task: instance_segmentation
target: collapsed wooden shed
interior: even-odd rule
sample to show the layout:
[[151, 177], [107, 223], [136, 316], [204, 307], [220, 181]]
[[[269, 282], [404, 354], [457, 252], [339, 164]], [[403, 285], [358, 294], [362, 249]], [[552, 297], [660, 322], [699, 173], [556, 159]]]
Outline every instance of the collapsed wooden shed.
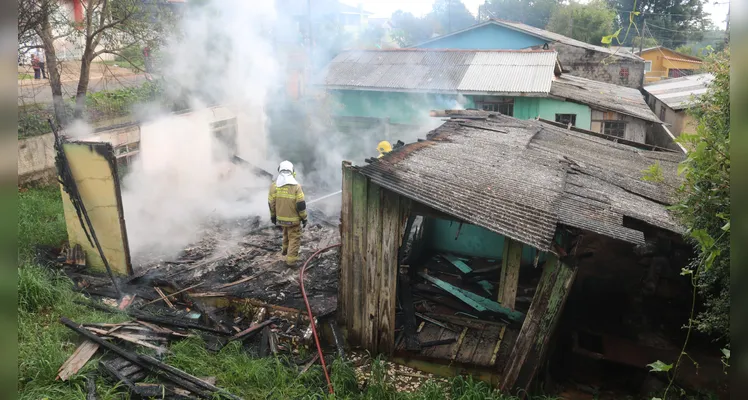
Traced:
[[[539, 121], [524, 121], [497, 114], [469, 112], [470, 116], [455, 115], [419, 142], [408, 144], [362, 167], [343, 162], [343, 195], [340, 226], [342, 243], [338, 316], [352, 345], [407, 361], [441, 362], [457, 373], [470, 372], [507, 390], [528, 389], [542, 366], [581, 263], [589, 265], [604, 259], [605, 246], [617, 245], [624, 254], [664, 255], [667, 250], [656, 250], [663, 241], [679, 241], [682, 231], [666, 209], [678, 184], [676, 170], [683, 154], [631, 147], [604, 137], [594, 136]], [[427, 293], [439, 290], [473, 307], [473, 313], [428, 313], [414, 311], [412, 289], [417, 287]], [[425, 261], [412, 257], [414, 250], [425, 246], [441, 255]], [[482, 285], [488, 297], [464, 289], [466, 281]], [[655, 165], [660, 179], [644, 180], [644, 174]], [[445, 306], [451, 301], [444, 296], [431, 304], [431, 308]], [[492, 270], [495, 276], [475, 275], [480, 271]], [[417, 232], [413, 232], [415, 219], [422, 221]], [[674, 262], [670, 269], [683, 267]], [[647, 264], [644, 271], [656, 269]], [[608, 357], [603, 348], [600, 358]]]

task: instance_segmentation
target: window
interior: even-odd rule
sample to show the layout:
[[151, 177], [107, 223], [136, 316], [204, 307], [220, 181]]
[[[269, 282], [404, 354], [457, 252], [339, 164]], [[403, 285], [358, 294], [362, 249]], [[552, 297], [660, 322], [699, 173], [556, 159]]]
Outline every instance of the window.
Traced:
[[625, 134], [626, 123], [618, 121], [605, 121], [603, 127], [603, 133], [607, 135], [615, 136], [621, 138], [623, 138]]
[[647, 72], [651, 72], [652, 70], [652, 61], [645, 61], [644, 70], [645, 74]]
[[629, 77], [629, 68], [627, 67], [621, 67], [619, 71], [619, 76], [621, 83], [628, 83]]
[[475, 96], [474, 101], [476, 105], [476, 108], [486, 111], [494, 112], [498, 112], [504, 115], [513, 116], [513, 98], [506, 98], [495, 96]]
[[576, 122], [576, 114], [555, 114], [555, 121], [567, 125], [571, 124], [571, 126], [575, 126]]
[[664, 104], [661, 104], [660, 107], [660, 111], [659, 116], [660, 120], [664, 122], [666, 117], [666, 108]]

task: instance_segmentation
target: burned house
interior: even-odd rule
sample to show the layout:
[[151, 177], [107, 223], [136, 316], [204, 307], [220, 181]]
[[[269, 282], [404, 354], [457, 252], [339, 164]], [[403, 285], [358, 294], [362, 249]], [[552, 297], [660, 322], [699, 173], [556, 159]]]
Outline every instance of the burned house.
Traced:
[[[674, 171], [683, 154], [615, 143], [609, 138], [540, 121], [524, 121], [498, 114], [453, 112], [450, 120], [423, 139], [402, 147], [362, 167], [343, 163], [343, 194], [341, 214], [341, 258], [338, 317], [350, 343], [410, 365], [447, 374], [470, 373], [507, 391], [530, 390], [534, 380], [549, 381], [548, 375], [565, 378], [587, 368], [587, 377], [609, 387], [625, 375], [628, 384], [644, 391], [649, 378], [644, 366], [657, 360], [677, 358], [691, 299], [688, 279], [680, 275], [691, 251], [681, 240], [682, 229], [667, 210], [679, 179]], [[696, 385], [719, 376], [719, 360], [700, 355], [701, 369], [697, 377], [694, 368], [683, 367], [680, 376]], [[656, 163], [662, 172], [662, 182], [644, 181], [642, 172]]]

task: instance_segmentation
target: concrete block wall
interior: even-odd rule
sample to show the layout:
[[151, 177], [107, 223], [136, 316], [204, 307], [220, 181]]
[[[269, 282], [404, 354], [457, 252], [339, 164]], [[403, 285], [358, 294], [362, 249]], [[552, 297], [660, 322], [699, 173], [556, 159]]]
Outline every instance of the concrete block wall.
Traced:
[[[552, 47], [556, 49], [561, 66], [572, 75], [599, 81], [640, 89], [642, 85], [644, 74], [644, 61], [619, 56], [560, 43], [555, 43]], [[621, 77], [621, 69], [628, 69], [628, 77]]]
[[18, 185], [25, 185], [33, 183], [48, 183], [53, 182], [56, 176], [54, 142], [54, 136], [51, 132], [46, 134], [22, 139], [18, 139]]

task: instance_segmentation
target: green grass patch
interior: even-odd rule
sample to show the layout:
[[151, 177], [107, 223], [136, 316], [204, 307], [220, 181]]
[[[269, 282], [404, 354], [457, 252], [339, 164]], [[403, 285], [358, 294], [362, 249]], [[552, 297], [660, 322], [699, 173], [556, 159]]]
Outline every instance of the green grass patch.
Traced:
[[19, 190], [18, 215], [18, 253], [19, 265], [27, 265], [34, 262], [35, 254], [35, 246], [40, 245], [50, 245], [59, 246], [66, 240], [67, 236], [62, 204], [60, 187], [55, 185], [45, 187]]
[[[58, 245], [65, 240], [65, 228], [59, 186], [19, 190], [18, 340], [18, 398], [25, 400], [54, 399], [86, 399], [86, 376], [95, 370], [101, 354], [97, 354], [81, 371], [66, 382], [54, 381], [59, 368], [81, 342], [77, 334], [58, 322], [63, 315], [76, 322], [120, 322], [128, 319], [127, 315], [104, 313], [74, 302], [83, 296], [72, 290], [72, 282], [61, 272], [34, 264], [35, 245]], [[302, 375], [279, 358], [254, 358], [237, 342], [224, 347], [218, 354], [207, 351], [201, 338], [193, 337], [174, 343], [169, 349], [173, 352], [164, 359], [168, 364], [200, 377], [215, 376], [218, 386], [246, 399], [318, 399], [323, 398], [376, 400], [383, 399], [423, 400], [450, 399], [482, 399], [507, 400], [515, 398], [502, 395], [484, 383], [469, 378], [458, 377], [446, 383], [428, 382], [415, 393], [399, 392], [387, 376], [385, 364], [379, 360], [373, 360], [371, 375], [365, 388], [359, 389], [353, 367], [340, 359], [333, 362], [331, 378], [336, 392], [334, 397], [328, 396], [321, 365], [315, 365]], [[129, 399], [127, 391], [97, 376], [96, 382], [99, 399]]]
[[18, 80], [28, 80], [33, 79], [33, 75], [26, 73], [18, 73]]

